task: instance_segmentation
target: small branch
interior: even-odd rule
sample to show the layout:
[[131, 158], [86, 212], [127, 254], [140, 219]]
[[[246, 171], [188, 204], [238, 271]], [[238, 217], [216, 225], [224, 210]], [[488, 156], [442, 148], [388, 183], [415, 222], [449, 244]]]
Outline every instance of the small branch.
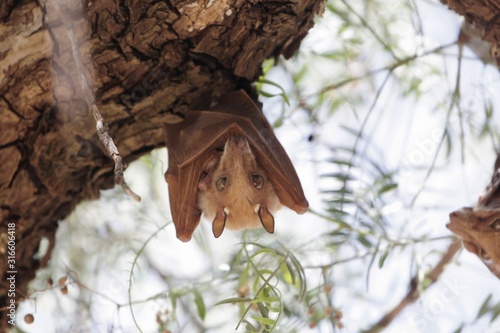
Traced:
[[141, 198], [130, 189], [125, 180], [124, 175], [124, 169], [126, 166], [123, 162], [117, 147], [108, 132], [109, 129], [96, 105], [94, 96], [89, 86], [83, 71], [83, 67], [78, 47], [77, 46], [72, 24], [69, 18], [70, 13], [64, 5], [59, 4], [61, 7], [61, 12], [64, 13], [62, 19], [66, 28], [67, 28], [70, 41], [73, 58], [75, 62], [81, 86], [87, 106], [91, 111], [96, 122], [96, 129], [99, 137], [106, 149], [110, 157], [114, 160], [115, 164], [114, 173], [115, 183], [121, 186], [125, 192], [135, 200], [140, 202]]
[[446, 252], [442, 256], [440, 260], [433, 269], [426, 274], [426, 278], [431, 282], [422, 290], [418, 290], [418, 277], [414, 276], [410, 282], [410, 289], [404, 298], [391, 310], [382, 317], [379, 321], [363, 333], [375, 333], [380, 332], [390, 324], [403, 310], [406, 306], [416, 301], [420, 296], [422, 291], [426, 290], [430, 286], [436, 282], [444, 270], [444, 268], [452, 259], [461, 247], [461, 243], [457, 241], [453, 241], [449, 246]]
[[[439, 154], [447, 136], [448, 131], [447, 127], [450, 121], [454, 106], [457, 105], [459, 111], [459, 115], [460, 119], [462, 118], [459, 105], [460, 99], [461, 68], [462, 63], [461, 58], [462, 50], [462, 46], [459, 46], [459, 54], [455, 84], [455, 86], [447, 112], [445, 125], [439, 142], [431, 164], [419, 189], [413, 198], [410, 204], [410, 207], [413, 207], [417, 199], [425, 188], [426, 184], [432, 173], [435, 167]], [[463, 129], [461, 121], [460, 123], [461, 131], [461, 135], [460, 140], [462, 147], [462, 163], [463, 161], [463, 150], [464, 152], [463, 143]]]
[[451, 43], [439, 46], [430, 50], [415, 54], [407, 57], [387, 66], [370, 71], [358, 76], [348, 78], [338, 82], [325, 87], [318, 91], [310, 94], [304, 97], [304, 101], [311, 97], [326, 93], [330, 91], [338, 89], [348, 84], [365, 78], [370, 77], [382, 72], [388, 71], [392, 72], [398, 68], [403, 66], [419, 58], [443, 51], [447, 48], [453, 46], [457, 44], [457, 42], [453, 42]]
[[96, 127], [99, 138], [106, 148], [107, 152], [111, 156], [115, 163], [114, 173], [115, 179], [116, 184], [120, 185], [127, 194], [131, 196], [134, 200], [139, 201], [141, 200], [140, 196], [139, 196], [132, 191], [127, 184], [124, 177], [124, 172], [125, 164], [124, 164], [117, 148], [108, 132], [108, 127], [104, 121], [94, 102], [93, 104], [89, 106], [91, 109], [97, 124]]
[[389, 52], [395, 60], [400, 61], [391, 48], [385, 41], [381, 36], [379, 36], [377, 32], [368, 24], [367, 20], [364, 19], [362, 15], [358, 14], [354, 9], [354, 8], [350, 6], [346, 0], [342, 0], [342, 1], [347, 8], [357, 17], [365, 28], [369, 31], [370, 31], [374, 38], [383, 46], [385, 50]]

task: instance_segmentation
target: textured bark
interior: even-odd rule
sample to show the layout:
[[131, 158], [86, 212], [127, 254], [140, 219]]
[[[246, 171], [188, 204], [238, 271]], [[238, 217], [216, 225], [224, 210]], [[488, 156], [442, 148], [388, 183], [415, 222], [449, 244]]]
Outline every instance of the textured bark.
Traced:
[[[229, 0], [223, 1], [183, 0], [159, 1], [137, 0], [63, 1], [65, 7], [60, 7], [56, 0], [20, 1], [1, 0], [0, 5], [0, 212], [1, 219], [0, 262], [4, 274], [6, 265], [7, 223], [15, 222], [16, 237], [16, 286], [18, 298], [26, 294], [28, 282], [33, 278], [37, 268], [45, 265], [50, 258], [50, 249], [42, 260], [33, 259], [43, 236], [49, 240], [52, 248], [58, 221], [68, 215], [80, 200], [98, 198], [100, 189], [113, 187], [113, 162], [106, 153], [96, 134], [94, 119], [88, 109], [78, 80], [69, 40], [68, 27], [63, 18], [69, 14], [83, 62], [85, 74], [96, 97], [96, 102], [125, 161], [130, 162], [152, 149], [163, 145], [161, 129], [162, 124], [182, 121], [180, 115], [190, 109], [205, 106], [221, 95], [241, 87], [246, 87], [259, 76], [262, 60], [279, 54], [290, 58], [313, 23], [314, 16], [322, 11], [323, 0], [283, 0], [267, 1]], [[0, 309], [5, 306], [8, 284], [4, 275], [0, 283]]]
[[475, 26], [480, 32], [481, 38], [489, 42], [491, 46], [490, 54], [496, 61], [500, 68], [500, 0], [441, 0], [442, 3], [447, 5], [452, 10], [463, 16], [467, 21]]

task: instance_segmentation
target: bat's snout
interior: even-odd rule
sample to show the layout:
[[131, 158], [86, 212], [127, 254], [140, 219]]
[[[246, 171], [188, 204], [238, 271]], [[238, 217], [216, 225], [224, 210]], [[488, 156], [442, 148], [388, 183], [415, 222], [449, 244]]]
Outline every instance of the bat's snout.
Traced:
[[446, 227], [452, 232], [463, 238], [464, 229], [468, 223], [469, 217], [474, 208], [464, 207], [450, 213], [449, 216], [449, 223], [446, 224]]
[[472, 213], [473, 209], [474, 208], [468, 207], [463, 207], [450, 213], [449, 216], [450, 221], [454, 220], [458, 220], [467, 219], [468, 216]]
[[450, 231], [455, 232], [456, 227], [458, 223], [456, 221], [460, 219], [460, 215], [458, 211], [454, 211], [449, 214], [449, 221], [446, 225], [446, 226]]

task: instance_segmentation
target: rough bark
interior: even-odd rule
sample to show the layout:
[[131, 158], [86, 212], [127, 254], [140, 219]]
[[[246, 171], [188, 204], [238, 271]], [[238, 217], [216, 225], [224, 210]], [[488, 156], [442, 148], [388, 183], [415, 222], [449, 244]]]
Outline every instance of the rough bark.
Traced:
[[496, 59], [496, 63], [500, 67], [500, 0], [441, 0], [442, 3], [447, 5], [450, 9], [463, 16], [467, 21], [475, 26], [480, 32], [481, 38], [489, 42], [491, 47], [490, 52], [492, 58]]
[[33, 259], [43, 236], [49, 240], [52, 248], [58, 221], [66, 217], [81, 200], [98, 198], [100, 189], [113, 187], [113, 162], [106, 153], [96, 134], [94, 119], [88, 109], [79, 84], [69, 40], [68, 27], [63, 18], [69, 16], [81, 54], [86, 78], [92, 83], [97, 104], [125, 161], [130, 162], [152, 149], [163, 145], [161, 127], [166, 122], [178, 122], [187, 110], [209, 104], [219, 96], [240, 87], [246, 87], [259, 76], [262, 60], [278, 55], [291, 56], [313, 24], [313, 17], [322, 11], [323, 0], [283, 0], [267, 1], [228, 0], [224, 1], [182, 0], [161, 1], [137, 0], [64, 1], [62, 6], [55, 0], [22, 1], [4, 0], [0, 3], [0, 212], [1, 219], [0, 260], [3, 277], [0, 283], [0, 308], [5, 307], [9, 285], [6, 278], [7, 223], [15, 223], [16, 249], [15, 261], [17, 298], [26, 296], [28, 282], [33, 278], [37, 268], [45, 265], [50, 258], [50, 249], [42, 260]]

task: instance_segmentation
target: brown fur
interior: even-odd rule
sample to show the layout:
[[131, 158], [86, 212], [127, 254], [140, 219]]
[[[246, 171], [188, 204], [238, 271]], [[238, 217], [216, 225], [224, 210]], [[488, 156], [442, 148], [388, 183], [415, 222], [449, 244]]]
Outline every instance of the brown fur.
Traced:
[[465, 207], [455, 211], [450, 214], [450, 223], [446, 226], [462, 239], [465, 249], [477, 255], [485, 264], [490, 270], [494, 274], [500, 279], [500, 169], [500, 154], [495, 164], [495, 170], [490, 183], [487, 187], [484, 195], [479, 198], [478, 205], [474, 208]]
[[[450, 230], [462, 238], [465, 249], [477, 255], [485, 264], [493, 274], [500, 278], [500, 209], [489, 209], [486, 207], [477, 207], [475, 208], [462, 208], [450, 214], [450, 222], [447, 226]], [[495, 227], [499, 228], [496, 231]]]

